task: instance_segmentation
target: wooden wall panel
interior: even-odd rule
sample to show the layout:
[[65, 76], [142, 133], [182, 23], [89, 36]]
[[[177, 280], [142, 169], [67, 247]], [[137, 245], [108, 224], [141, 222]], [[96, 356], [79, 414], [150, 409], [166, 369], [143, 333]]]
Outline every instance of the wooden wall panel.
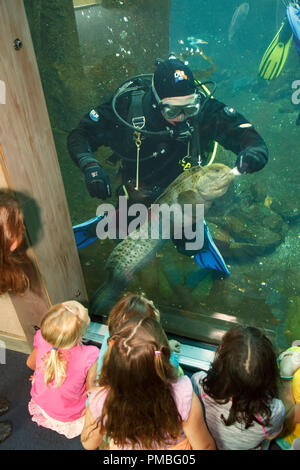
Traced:
[[26, 339], [23, 329], [17, 315], [13, 304], [9, 294], [5, 294], [1, 296], [0, 301], [1, 310], [0, 317], [0, 334], [7, 334], [16, 337]]
[[[45, 101], [29, 29], [22, 0], [0, 0], [0, 43], [1, 47], [0, 64], [0, 80], [5, 83], [6, 93], [6, 104], [0, 103], [0, 144], [2, 151], [2, 170], [4, 165], [8, 184], [17, 191], [28, 195], [30, 200], [38, 207], [40, 214], [40, 227], [33, 207], [29, 209], [26, 224], [30, 239], [34, 241], [32, 254], [39, 272], [40, 288], [41, 293], [38, 302], [37, 291], [29, 293], [34, 296], [26, 299], [11, 297], [26, 336], [30, 335], [26, 330], [45, 310], [49, 304], [49, 299], [52, 304], [69, 299], [87, 300], [86, 290], [73, 234], [71, 222]], [[22, 40], [22, 46], [18, 51], [14, 47], [15, 38]], [[0, 184], [5, 183], [5, 179], [0, 171]]]

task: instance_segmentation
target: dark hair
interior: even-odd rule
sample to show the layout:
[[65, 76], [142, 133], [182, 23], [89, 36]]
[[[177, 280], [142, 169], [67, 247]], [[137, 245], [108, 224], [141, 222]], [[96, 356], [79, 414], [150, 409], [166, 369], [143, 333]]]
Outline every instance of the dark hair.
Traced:
[[278, 371], [275, 353], [271, 342], [260, 330], [254, 327], [247, 327], [237, 326], [232, 328], [225, 334], [217, 351], [216, 356], [206, 377], [203, 382], [203, 390], [218, 403], [222, 404], [232, 401], [228, 418], [221, 417], [224, 423], [229, 426], [236, 422], [245, 424], [246, 430], [254, 421], [259, 421], [255, 416], [257, 413], [267, 426], [271, 415], [270, 401], [277, 396], [278, 378]]
[[[29, 286], [29, 280], [24, 270], [29, 262], [26, 252], [25, 237], [24, 239], [25, 228], [22, 214], [18, 199], [13, 191], [6, 189], [0, 189], [0, 295], [9, 292], [19, 294], [24, 293]], [[16, 240], [19, 246], [12, 252], [11, 247]]]
[[150, 301], [143, 296], [139, 294], [130, 294], [132, 293], [126, 295], [114, 306], [109, 315], [108, 320], [108, 327], [110, 335], [117, 329], [125, 322], [131, 318], [151, 316], [154, 318], [158, 319], [159, 313], [151, 301]]
[[140, 446], [147, 449], [151, 449], [162, 446], [168, 441], [177, 439], [180, 434], [182, 420], [175, 403], [172, 391], [172, 384], [177, 381], [177, 372], [169, 362], [170, 356], [170, 350], [167, 338], [158, 321], [151, 317], [139, 318], [127, 322], [109, 338], [109, 348], [105, 355], [99, 385], [109, 388], [98, 423], [108, 438], [112, 438], [117, 446], [124, 447], [129, 445], [133, 448]]

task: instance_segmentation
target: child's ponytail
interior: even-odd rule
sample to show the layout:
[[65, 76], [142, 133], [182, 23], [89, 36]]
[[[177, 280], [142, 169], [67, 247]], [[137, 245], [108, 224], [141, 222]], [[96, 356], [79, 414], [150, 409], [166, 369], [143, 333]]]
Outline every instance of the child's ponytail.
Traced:
[[67, 367], [67, 361], [63, 352], [60, 351], [56, 348], [52, 348], [48, 355], [45, 359], [45, 370], [44, 379], [47, 386], [54, 380], [53, 387], [56, 388], [62, 385], [66, 377]]
[[167, 377], [166, 372], [166, 365], [169, 365], [170, 352], [168, 347], [162, 346], [161, 345], [160, 349], [154, 351], [154, 362], [155, 370], [157, 374], [163, 382], [169, 382], [169, 377]]

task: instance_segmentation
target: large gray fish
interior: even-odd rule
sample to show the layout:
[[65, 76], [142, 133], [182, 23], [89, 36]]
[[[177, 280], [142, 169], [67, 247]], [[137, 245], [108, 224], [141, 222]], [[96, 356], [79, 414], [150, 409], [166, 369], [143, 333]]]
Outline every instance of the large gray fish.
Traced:
[[228, 38], [229, 42], [231, 42], [233, 38], [233, 37], [236, 33], [241, 27], [249, 12], [250, 7], [249, 3], [245, 2], [238, 6], [234, 12], [230, 25], [228, 33]]
[[[105, 266], [108, 272], [108, 281], [98, 289], [92, 296], [90, 306], [90, 312], [95, 315], [104, 314], [108, 315], [110, 309], [118, 299], [127, 284], [134, 274], [153, 258], [167, 240], [163, 238], [160, 224], [159, 236], [156, 238], [151, 237], [151, 224], [144, 223], [141, 228], [134, 231], [115, 247], [108, 259]], [[234, 177], [232, 170], [228, 166], [221, 164], [214, 164], [204, 167], [194, 167], [184, 172], [176, 178], [156, 200], [153, 204], [157, 204], [161, 207], [163, 203], [170, 207], [176, 203], [178, 208], [190, 203], [194, 209], [196, 204], [203, 204], [205, 211], [209, 209], [214, 200], [224, 195]], [[177, 224], [176, 213], [172, 221], [173, 226]]]

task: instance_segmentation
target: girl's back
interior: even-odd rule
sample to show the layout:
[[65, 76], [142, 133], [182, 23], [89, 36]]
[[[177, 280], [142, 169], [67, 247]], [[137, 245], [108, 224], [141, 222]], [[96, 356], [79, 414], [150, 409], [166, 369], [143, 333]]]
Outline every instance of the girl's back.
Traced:
[[278, 393], [278, 380], [279, 376], [275, 353], [271, 342], [260, 330], [254, 327], [245, 327], [237, 325], [226, 332], [218, 348], [213, 362], [207, 373], [199, 372], [193, 375], [192, 380], [195, 392], [203, 401], [209, 429], [215, 439], [218, 449], [224, 449], [241, 450], [261, 448], [264, 440], [273, 438], [281, 431], [285, 414], [283, 403], [277, 399]]
[[214, 449], [215, 445], [203, 419], [202, 409], [199, 400], [193, 392], [191, 380], [187, 377], [178, 378], [176, 370], [170, 363], [170, 349], [167, 338], [161, 326], [155, 318], [149, 316], [128, 320], [109, 338], [107, 351], [105, 355], [98, 388], [91, 394], [85, 417], [85, 422], [81, 437], [81, 442], [85, 448], [90, 450], [98, 448], [105, 434], [110, 449], [163, 449], [168, 448], [185, 450], [192, 449]]
[[62, 385], [56, 388], [52, 384], [46, 385], [44, 377], [44, 362], [43, 358], [51, 351], [52, 346], [44, 340], [39, 329], [34, 338], [34, 346], [37, 350], [36, 361], [36, 369], [34, 373], [31, 395], [34, 400], [49, 416], [60, 421], [71, 421], [80, 417], [85, 407], [85, 402], [87, 398], [85, 387], [85, 383], [88, 371], [97, 359], [99, 354], [99, 349], [94, 346], [76, 345], [69, 349], [61, 349], [59, 350], [68, 363], [66, 377]]
[[285, 413], [283, 403], [278, 399], [274, 398], [269, 405], [271, 412], [269, 424], [266, 427], [261, 424], [264, 420], [259, 414], [256, 421], [254, 421], [252, 425], [246, 429], [244, 423], [236, 422], [227, 427], [221, 418], [222, 414], [226, 420], [228, 418], [232, 402], [230, 401], [224, 404], [217, 403], [214, 399], [210, 397], [204, 392], [202, 382], [206, 376], [206, 372], [199, 372], [193, 376], [193, 382], [198, 384], [197, 394], [200, 396], [205, 408], [205, 413], [207, 425], [216, 443], [218, 450], [240, 450], [261, 449], [262, 443], [271, 436], [277, 434], [281, 431]]
[[78, 436], [81, 432], [83, 426], [85, 406], [88, 391], [95, 383], [97, 359], [99, 355], [99, 349], [93, 346], [85, 346], [81, 344], [82, 337], [87, 329], [90, 322], [87, 309], [77, 301], [68, 301], [63, 303], [52, 306], [41, 321], [41, 328], [36, 334], [34, 340], [34, 349], [27, 360], [27, 366], [34, 370], [31, 393], [32, 398], [28, 406], [33, 421], [42, 426], [53, 430], [70, 438]]
[[[193, 392], [191, 381], [187, 376], [179, 377], [177, 382], [172, 385], [174, 400], [178, 411], [183, 421], [187, 420], [191, 411]], [[104, 403], [108, 393], [108, 389], [102, 388], [92, 392], [90, 396], [90, 410], [95, 421], [98, 420], [102, 413]], [[173, 447], [185, 437], [185, 436], [182, 430], [177, 440], [168, 442], [166, 441], [164, 449], [167, 449]], [[110, 450], [116, 449], [119, 450], [124, 449], [129, 450], [132, 448], [129, 442], [127, 446], [121, 448], [114, 445], [112, 441], [110, 444]], [[140, 447], [138, 449], [148, 450], [147, 449]]]

